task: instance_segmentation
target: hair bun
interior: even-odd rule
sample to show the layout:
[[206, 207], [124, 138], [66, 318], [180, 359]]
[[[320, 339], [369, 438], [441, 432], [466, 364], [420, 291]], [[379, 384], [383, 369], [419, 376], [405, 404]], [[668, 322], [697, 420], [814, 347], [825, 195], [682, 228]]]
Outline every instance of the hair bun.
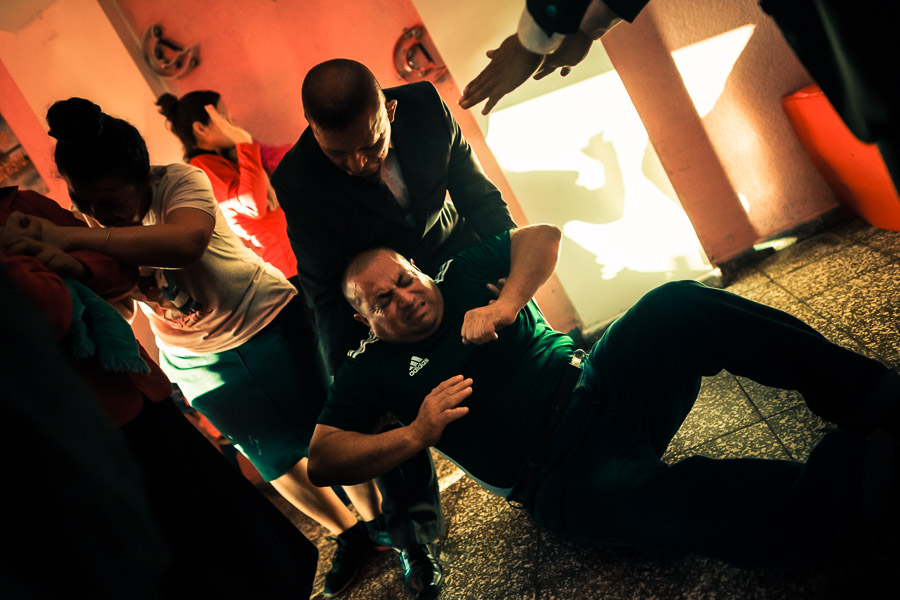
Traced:
[[50, 128], [49, 135], [60, 141], [69, 142], [96, 139], [102, 134], [106, 116], [98, 105], [86, 99], [75, 97], [55, 102], [47, 112], [47, 122]]
[[160, 107], [160, 113], [168, 119], [169, 121], [174, 122], [179, 109], [179, 99], [170, 93], [163, 93], [157, 100], [156, 105]]

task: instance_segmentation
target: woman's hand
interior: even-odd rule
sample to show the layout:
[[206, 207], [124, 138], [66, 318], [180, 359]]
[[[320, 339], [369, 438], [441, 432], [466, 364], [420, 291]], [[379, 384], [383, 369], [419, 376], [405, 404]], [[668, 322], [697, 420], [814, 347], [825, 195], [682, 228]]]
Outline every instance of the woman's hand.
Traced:
[[222, 133], [235, 144], [252, 143], [252, 137], [249, 133], [223, 117], [212, 104], [205, 106], [205, 109], [210, 118], [210, 123], [219, 128]]
[[58, 246], [44, 240], [44, 229], [46, 224], [53, 225], [49, 221], [14, 211], [10, 216], [5, 226], [0, 228], [0, 250], [7, 255], [24, 255], [32, 257], [59, 276], [80, 280], [84, 278], [86, 270], [82, 263], [64, 251]]
[[35, 242], [49, 244], [65, 250], [65, 228], [57, 226], [49, 220], [29, 215], [16, 211], [11, 214], [3, 230], [3, 235], [0, 247], [9, 254], [26, 254], [35, 256], [38, 246]]

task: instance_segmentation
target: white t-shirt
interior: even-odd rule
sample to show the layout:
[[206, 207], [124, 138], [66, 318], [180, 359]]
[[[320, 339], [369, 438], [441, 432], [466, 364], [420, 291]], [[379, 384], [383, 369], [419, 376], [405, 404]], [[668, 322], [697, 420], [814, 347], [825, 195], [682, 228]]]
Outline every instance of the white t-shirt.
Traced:
[[215, 218], [215, 228], [209, 245], [201, 258], [190, 266], [178, 269], [158, 269], [155, 274], [159, 285], [166, 296], [182, 309], [164, 308], [155, 303], [140, 303], [141, 309], [147, 315], [160, 347], [177, 354], [215, 353], [235, 348], [248, 340], [270, 323], [297, 292], [279, 270], [265, 262], [251, 250], [232, 232], [219, 209], [206, 174], [199, 168], [181, 164], [151, 167], [152, 199], [150, 209], [142, 221], [143, 225], [165, 224], [167, 213], [175, 209], [192, 208], [201, 210]]

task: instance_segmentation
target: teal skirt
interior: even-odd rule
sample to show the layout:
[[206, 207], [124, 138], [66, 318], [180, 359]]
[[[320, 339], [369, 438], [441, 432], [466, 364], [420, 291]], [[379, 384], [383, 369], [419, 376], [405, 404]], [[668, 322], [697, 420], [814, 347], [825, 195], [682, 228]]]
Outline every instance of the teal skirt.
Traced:
[[297, 301], [292, 301], [273, 322], [238, 348], [222, 352], [191, 356], [179, 355], [176, 351], [160, 350], [160, 366], [173, 383], [177, 385], [193, 407], [202, 414], [250, 460], [266, 481], [277, 479], [308, 454], [310, 440], [325, 399], [326, 389], [324, 373], [315, 335]]

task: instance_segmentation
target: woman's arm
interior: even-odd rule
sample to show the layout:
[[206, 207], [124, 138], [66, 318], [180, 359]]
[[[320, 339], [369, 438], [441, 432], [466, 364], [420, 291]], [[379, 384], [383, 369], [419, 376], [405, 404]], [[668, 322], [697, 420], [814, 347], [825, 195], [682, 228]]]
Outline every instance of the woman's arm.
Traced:
[[222, 211], [255, 219], [263, 218], [268, 213], [268, 178], [262, 166], [259, 146], [254, 143], [239, 143], [235, 147], [239, 176], [235, 178], [232, 170], [223, 163], [223, 159], [216, 155], [202, 154], [192, 159], [190, 165], [200, 167], [209, 177], [215, 197]]
[[32, 217], [25, 217], [34, 221], [35, 239], [54, 245], [65, 251], [90, 250], [102, 253], [132, 265], [162, 268], [181, 268], [196, 262], [203, 254], [209, 244], [215, 225], [215, 218], [203, 210], [185, 207], [174, 209], [167, 213], [165, 223], [156, 225], [104, 228], [90, 228], [57, 226], [49, 221]]

